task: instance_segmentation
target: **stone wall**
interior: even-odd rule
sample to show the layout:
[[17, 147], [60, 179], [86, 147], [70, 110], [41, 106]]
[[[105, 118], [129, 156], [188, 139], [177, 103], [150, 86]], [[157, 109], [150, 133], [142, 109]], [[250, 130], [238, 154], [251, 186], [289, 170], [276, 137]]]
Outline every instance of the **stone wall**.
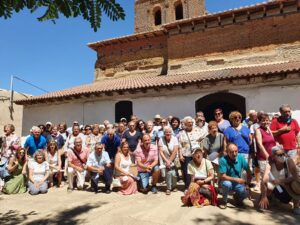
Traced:
[[205, 0], [137, 0], [135, 3], [135, 33], [146, 32], [156, 30], [161, 28], [161, 25], [156, 26], [154, 22], [154, 13], [157, 9], [161, 10], [162, 25], [176, 21], [175, 14], [175, 6], [182, 3], [183, 9], [183, 19], [191, 18], [200, 16], [205, 14]]
[[167, 36], [161, 34], [161, 36], [149, 38], [145, 38], [132, 41], [128, 41], [123, 43], [118, 43], [101, 47], [98, 48], [98, 58], [95, 67], [96, 67], [95, 80], [100, 80], [106, 77], [115, 77], [138, 74], [156, 74], [154, 75], [162, 74], [164, 69], [166, 65], [167, 55]]

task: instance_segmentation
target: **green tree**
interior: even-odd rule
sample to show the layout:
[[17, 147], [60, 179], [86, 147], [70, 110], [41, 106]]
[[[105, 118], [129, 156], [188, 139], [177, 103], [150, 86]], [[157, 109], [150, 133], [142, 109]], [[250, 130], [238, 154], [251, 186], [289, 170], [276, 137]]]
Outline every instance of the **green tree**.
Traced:
[[0, 0], [0, 18], [6, 19], [11, 18], [14, 12], [18, 13], [19, 12], [24, 9], [28, 9], [31, 13], [35, 12], [39, 9], [44, 10], [44, 14], [37, 18], [39, 21], [43, 21], [52, 20], [55, 24], [55, 20], [58, 19], [61, 14], [67, 18], [71, 17], [75, 18], [76, 17], [82, 16], [84, 20], [88, 20], [95, 33], [99, 27], [100, 29], [102, 13], [104, 12], [111, 20], [115, 21], [120, 19], [124, 20], [125, 16], [124, 9], [114, 0]]

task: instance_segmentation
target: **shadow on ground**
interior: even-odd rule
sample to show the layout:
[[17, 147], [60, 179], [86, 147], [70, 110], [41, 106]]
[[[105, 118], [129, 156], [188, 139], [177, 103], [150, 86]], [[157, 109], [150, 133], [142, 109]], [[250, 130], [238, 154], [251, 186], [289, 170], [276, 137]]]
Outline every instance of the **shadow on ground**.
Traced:
[[73, 208], [65, 210], [64, 211], [54, 215], [49, 215], [45, 218], [36, 220], [26, 223], [28, 225], [35, 225], [54, 224], [73, 224], [71, 225], [77, 224], [81, 224], [85, 222], [85, 221], [86, 220], [77, 218], [79, 215], [84, 214], [91, 210], [95, 208], [101, 207], [103, 205], [107, 204], [107, 202], [97, 202], [99, 203], [92, 204], [88, 204], [80, 206], [77, 206]]
[[[292, 214], [290, 207], [285, 207], [277, 208], [270, 210], [260, 210], [256, 208], [250, 208], [240, 209], [242, 208], [229, 207], [235, 211], [234, 215], [235, 214], [237, 218], [232, 218], [232, 212], [230, 217], [226, 215], [226, 210], [224, 210], [220, 213], [215, 214], [213, 217], [207, 218], [196, 218], [192, 220], [195, 224], [203, 224], [226, 225], [251, 225], [260, 224], [257, 217], [258, 213], [261, 213], [265, 217], [269, 218], [270, 224], [287, 224], [291, 225], [295, 224], [296, 225], [300, 224], [300, 217]], [[249, 218], [249, 215], [252, 220], [243, 220], [238, 218], [242, 218], [238, 214], [247, 212], [247, 217], [244, 216], [244, 218]]]
[[30, 213], [19, 214], [19, 212], [15, 210], [10, 210], [5, 213], [0, 213], [0, 224], [3, 225], [16, 225], [27, 220], [29, 216], [33, 216], [38, 214], [34, 211], [28, 212]]
[[65, 210], [61, 212], [55, 214], [49, 213], [45, 218], [41, 219], [34, 220], [29, 222], [26, 222], [26, 220], [32, 220], [31, 216], [39, 215], [34, 211], [24, 214], [19, 214], [19, 212], [14, 210], [9, 210], [8, 212], [4, 213], [0, 213], [0, 224], [3, 225], [16, 225], [22, 223], [24, 223], [28, 225], [33, 225], [56, 224], [81, 224], [85, 222], [85, 220], [83, 219], [79, 219], [78, 216], [82, 215], [95, 208], [101, 207], [103, 205], [107, 204], [107, 202], [97, 202], [99, 203], [92, 204], [88, 204], [80, 206], [77, 206], [73, 208]]

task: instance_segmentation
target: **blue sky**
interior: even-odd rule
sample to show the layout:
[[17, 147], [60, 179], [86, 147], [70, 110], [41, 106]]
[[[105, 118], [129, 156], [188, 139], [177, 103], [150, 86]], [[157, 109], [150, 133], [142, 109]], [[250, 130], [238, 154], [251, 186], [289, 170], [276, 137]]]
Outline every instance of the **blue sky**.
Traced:
[[[134, 0], [117, 0], [123, 7], [126, 13], [126, 20], [114, 22], [103, 16], [101, 28], [95, 33], [90, 27], [89, 23], [80, 18], [72, 19], [73, 18], [66, 19], [62, 16], [54, 25], [51, 21], [43, 22], [39, 22], [35, 19], [42, 14], [31, 14], [26, 11], [13, 15], [12, 19], [6, 20], [0, 17], [0, 88], [6, 89], [10, 89], [10, 79], [11, 75], [17, 76], [42, 88], [48, 91], [55, 91], [93, 82], [94, 76], [94, 66], [96, 59], [96, 53], [87, 47], [87, 43], [126, 35], [133, 34], [134, 30]], [[216, 12], [258, 3], [263, 2], [262, 0], [206, 0], [206, 9], [210, 12]], [[43, 94], [43, 92], [15, 79], [14, 84], [14, 90], [35, 95]]]

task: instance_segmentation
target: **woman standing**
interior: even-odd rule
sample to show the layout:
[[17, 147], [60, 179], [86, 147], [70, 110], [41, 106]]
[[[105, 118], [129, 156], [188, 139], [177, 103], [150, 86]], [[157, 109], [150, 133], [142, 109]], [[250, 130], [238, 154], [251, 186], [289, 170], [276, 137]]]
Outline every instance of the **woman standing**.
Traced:
[[259, 123], [260, 127], [256, 129], [255, 136], [258, 149], [258, 153], [257, 156], [258, 162], [261, 178], [263, 177], [269, 157], [272, 153], [272, 149], [276, 144], [275, 140], [272, 133], [270, 129], [270, 120], [268, 114], [261, 114], [258, 119], [259, 119]]
[[25, 193], [26, 191], [26, 183], [25, 185], [26, 179], [26, 169], [27, 163], [25, 155], [25, 149], [20, 147], [16, 152], [16, 154], [11, 157], [9, 161], [7, 169], [11, 175], [9, 176], [8, 180], [5, 184], [3, 190], [4, 193], [9, 194], [16, 194]]
[[34, 159], [35, 161], [30, 165], [29, 172], [29, 184], [28, 182], [29, 188], [29, 193], [32, 195], [36, 195], [40, 193], [47, 193], [48, 189], [48, 185], [47, 180], [49, 176], [49, 166], [47, 161], [45, 161], [45, 156], [43, 151], [42, 150], [38, 150], [34, 155]]
[[137, 193], [137, 185], [135, 180], [133, 179], [134, 177], [130, 172], [130, 167], [132, 164], [131, 158], [129, 154], [129, 144], [125, 141], [121, 143], [121, 152], [118, 152], [115, 159], [115, 175], [120, 181], [122, 185], [119, 190], [119, 193], [125, 195], [129, 195]]
[[158, 138], [157, 133], [156, 129], [155, 131], [154, 129], [154, 125], [152, 121], [148, 121], [146, 124], [146, 133], [149, 134], [151, 140], [151, 144], [152, 144], [156, 145], [157, 143]]
[[197, 129], [193, 127], [193, 118], [191, 117], [185, 117], [184, 120], [184, 130], [181, 131], [179, 137], [179, 146], [180, 150], [179, 152], [181, 164], [183, 175], [185, 185], [185, 189], [187, 190], [190, 184], [190, 177], [187, 172], [187, 168], [189, 163], [192, 159], [192, 152], [193, 146], [198, 146], [200, 142], [201, 137], [201, 133], [199, 133]]
[[14, 125], [10, 124], [6, 124], [4, 127], [4, 132], [5, 134], [3, 138], [4, 142], [2, 147], [2, 156], [6, 158], [7, 159], [9, 159], [10, 156], [15, 153], [17, 149], [21, 146], [21, 142], [19, 137], [15, 134], [14, 133], [15, 129]]
[[170, 195], [172, 190], [174, 191], [178, 190], [176, 188], [177, 178], [174, 161], [177, 155], [178, 149], [178, 141], [176, 137], [172, 136], [172, 129], [169, 127], [165, 127], [164, 130], [164, 136], [160, 139], [158, 144], [160, 155], [162, 159], [162, 164], [164, 165], [166, 172], [166, 180], [167, 186], [166, 195]]
[[143, 134], [146, 133], [145, 122], [142, 120], [138, 120], [137, 123], [137, 131], [138, 131]]
[[203, 147], [208, 158], [210, 159], [209, 155], [210, 156], [213, 156], [214, 154], [214, 158], [222, 156], [224, 151], [224, 136], [223, 134], [218, 132], [218, 126], [217, 122], [213, 121], [210, 121], [208, 125], [208, 130], [209, 134], [204, 138], [203, 143]]
[[238, 153], [242, 155], [246, 160], [248, 163], [249, 161], [249, 155], [251, 139], [250, 138], [250, 129], [242, 125], [242, 117], [241, 113], [237, 111], [234, 111], [230, 113], [229, 117], [231, 124], [231, 126], [227, 128], [224, 132], [225, 139], [225, 146], [229, 143], [233, 143], [237, 145], [238, 147]]
[[61, 167], [61, 161], [60, 152], [59, 152], [57, 143], [53, 140], [51, 140], [48, 145], [47, 148], [47, 160], [49, 164], [49, 187], [52, 187], [54, 184], [54, 180], [57, 184], [57, 187], [60, 187], [62, 178]]

